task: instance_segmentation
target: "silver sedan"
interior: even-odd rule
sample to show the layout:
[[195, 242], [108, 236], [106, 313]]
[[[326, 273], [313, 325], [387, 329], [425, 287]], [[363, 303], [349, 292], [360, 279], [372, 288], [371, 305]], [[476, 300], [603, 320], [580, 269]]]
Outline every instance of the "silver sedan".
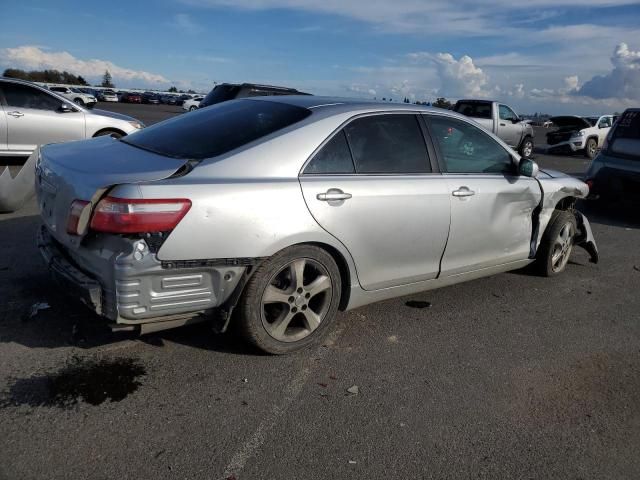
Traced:
[[143, 333], [216, 318], [221, 330], [234, 321], [250, 342], [269, 353], [287, 353], [321, 340], [339, 311], [524, 267], [534, 262], [539, 274], [553, 277], [565, 269], [574, 244], [587, 248], [594, 262], [599, 255], [587, 219], [574, 208], [576, 200], [589, 194], [585, 183], [555, 171], [540, 171], [532, 160], [523, 160], [503, 142], [468, 119], [452, 112], [419, 106], [304, 96], [255, 98], [230, 101], [157, 124], [121, 139], [100, 138], [84, 142], [46, 146], [39, 152], [36, 170], [37, 193], [44, 225], [38, 236], [41, 252], [57, 278], [97, 313], [109, 319], [114, 329], [134, 329]]

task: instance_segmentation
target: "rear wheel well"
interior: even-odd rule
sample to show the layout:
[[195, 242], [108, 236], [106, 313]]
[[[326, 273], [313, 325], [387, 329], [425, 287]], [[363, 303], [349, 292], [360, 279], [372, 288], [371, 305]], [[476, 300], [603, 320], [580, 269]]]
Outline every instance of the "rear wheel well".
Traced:
[[341, 276], [342, 284], [342, 289], [339, 307], [339, 310], [344, 311], [349, 303], [351, 281], [349, 268], [346, 260], [342, 254], [335, 248], [329, 245], [322, 243], [311, 242], [310, 245], [313, 245], [326, 251], [332, 256], [338, 267]]
[[114, 128], [104, 128], [94, 133], [93, 137], [96, 137], [104, 135], [113, 133], [117, 134], [121, 136], [126, 136], [126, 134], [124, 131]]

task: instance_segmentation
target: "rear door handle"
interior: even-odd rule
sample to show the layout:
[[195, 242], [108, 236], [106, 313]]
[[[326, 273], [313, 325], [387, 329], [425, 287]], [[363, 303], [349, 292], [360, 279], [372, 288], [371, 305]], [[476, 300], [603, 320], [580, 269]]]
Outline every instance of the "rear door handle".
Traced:
[[503, 123], [500, 123], [500, 126], [504, 126], [503, 127], [507, 125]]
[[471, 190], [467, 187], [462, 185], [459, 189], [452, 192], [452, 195], [456, 197], [466, 197], [475, 195], [475, 191]]
[[12, 116], [16, 118], [24, 116], [24, 114], [18, 111], [10, 111], [12, 112], [7, 112], [7, 116], [8, 115]]
[[321, 201], [326, 201], [330, 202], [335, 201], [342, 201], [350, 199], [353, 196], [349, 193], [346, 193], [339, 189], [330, 189], [325, 193], [321, 193], [317, 194], [316, 198]]

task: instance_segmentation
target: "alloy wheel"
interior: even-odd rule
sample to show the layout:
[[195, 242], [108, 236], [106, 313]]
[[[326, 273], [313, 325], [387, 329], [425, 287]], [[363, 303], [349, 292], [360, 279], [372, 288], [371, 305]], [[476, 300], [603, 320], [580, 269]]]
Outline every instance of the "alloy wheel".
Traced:
[[570, 257], [573, 245], [574, 231], [573, 223], [566, 223], [560, 231], [554, 243], [551, 261], [553, 271], [558, 272], [562, 271], [566, 265]]
[[320, 325], [330, 308], [333, 292], [333, 283], [326, 268], [317, 261], [307, 258], [299, 258], [289, 263], [273, 276], [263, 293], [261, 303], [261, 318], [264, 327], [271, 337], [281, 342], [294, 342], [302, 339], [313, 333]]

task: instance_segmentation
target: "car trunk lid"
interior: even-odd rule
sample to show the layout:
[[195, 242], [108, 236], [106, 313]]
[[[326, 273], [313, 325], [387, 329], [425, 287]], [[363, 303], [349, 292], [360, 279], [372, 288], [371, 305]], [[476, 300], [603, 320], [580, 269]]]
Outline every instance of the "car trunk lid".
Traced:
[[[43, 221], [55, 239], [68, 248], [77, 249], [83, 236], [67, 234], [67, 226], [71, 205], [74, 200], [88, 201], [86, 216], [107, 190], [116, 185], [126, 183], [152, 182], [170, 177], [186, 164], [188, 160], [171, 158], [163, 156], [134, 147], [110, 137], [104, 136], [92, 140], [43, 146], [36, 168], [36, 191]], [[85, 222], [89, 219], [83, 218]]]

